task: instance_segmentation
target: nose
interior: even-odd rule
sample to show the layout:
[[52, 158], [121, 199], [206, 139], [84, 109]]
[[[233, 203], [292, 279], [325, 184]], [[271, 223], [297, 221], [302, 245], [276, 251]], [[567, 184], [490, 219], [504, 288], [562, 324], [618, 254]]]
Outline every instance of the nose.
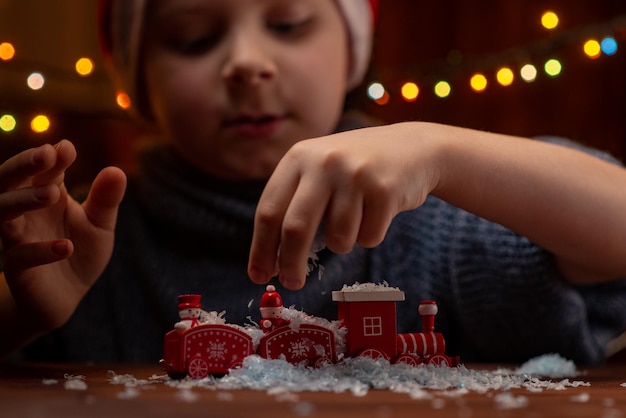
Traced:
[[264, 81], [271, 80], [276, 76], [277, 68], [275, 63], [270, 53], [269, 48], [259, 34], [255, 34], [248, 31], [243, 31], [233, 35], [230, 45], [229, 52], [222, 71], [224, 79], [230, 84], [235, 85], [256, 85]]

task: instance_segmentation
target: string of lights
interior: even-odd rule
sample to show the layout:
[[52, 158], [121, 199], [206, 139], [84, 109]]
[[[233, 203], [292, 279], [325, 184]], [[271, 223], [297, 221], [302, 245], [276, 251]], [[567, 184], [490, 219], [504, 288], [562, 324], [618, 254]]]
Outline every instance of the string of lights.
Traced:
[[[580, 46], [581, 52], [590, 59], [614, 55], [618, 52], [619, 44], [626, 39], [626, 14], [607, 21], [563, 32], [558, 32], [559, 18], [554, 11], [546, 11], [541, 18], [541, 25], [550, 31], [550, 36], [541, 41], [500, 52], [468, 57], [463, 57], [459, 51], [451, 51], [445, 59], [428, 62], [421, 62], [413, 68], [401, 69], [379, 69], [374, 78], [379, 80], [370, 82], [367, 87], [367, 96], [381, 106], [389, 103], [391, 95], [397, 93], [407, 102], [413, 102], [427, 91], [442, 99], [449, 98], [460, 85], [469, 86], [476, 94], [485, 91], [493, 81], [505, 87], [517, 82], [518, 78], [529, 84], [542, 75], [551, 78], [559, 77], [565, 65], [558, 57], [558, 51], [573, 46]], [[78, 77], [95, 82], [106, 82], [102, 74], [95, 72], [94, 59], [83, 57], [64, 68], [50, 67], [45, 64], [20, 60], [13, 44], [9, 41], [0, 42], [0, 67], [4, 71], [17, 71], [25, 75], [25, 88], [36, 90], [45, 89], [47, 77], [66, 80]], [[34, 133], [47, 132], [52, 122], [47, 114], [38, 114], [30, 117], [29, 126]], [[14, 132], [20, 121], [12, 112], [0, 113], [0, 134]], [[130, 100], [124, 91], [117, 91], [113, 99], [119, 108], [128, 109], [131, 105]], [[399, 79], [410, 80], [399, 83]]]
[[390, 69], [378, 68], [367, 88], [368, 97], [379, 105], [388, 105], [392, 94], [399, 94], [406, 103], [416, 101], [422, 93], [427, 91], [439, 98], [444, 99], [451, 96], [454, 88], [467, 87], [477, 93], [484, 92], [493, 81], [504, 87], [509, 86], [519, 80], [530, 84], [543, 75], [550, 78], [558, 77], [566, 64], [558, 57], [561, 50], [572, 47], [579, 47], [582, 54], [590, 59], [596, 59], [617, 54], [620, 42], [626, 40], [626, 14], [607, 21], [561, 32], [557, 31], [559, 19], [555, 12], [547, 11], [541, 17], [541, 25], [552, 32], [547, 38], [531, 44], [520, 46], [500, 52], [468, 57], [463, 57], [460, 51], [450, 51], [445, 59], [417, 63], [414, 67], [402, 69]]

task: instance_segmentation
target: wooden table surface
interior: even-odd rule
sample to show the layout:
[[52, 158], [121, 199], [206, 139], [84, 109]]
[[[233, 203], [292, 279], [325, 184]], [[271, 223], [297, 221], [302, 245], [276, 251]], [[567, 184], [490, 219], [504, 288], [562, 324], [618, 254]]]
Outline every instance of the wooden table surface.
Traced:
[[[108, 371], [112, 370], [118, 375], [129, 374], [139, 379], [149, 379], [152, 375], [163, 375], [159, 365], [130, 365], [28, 364], [10, 365], [0, 365], [0, 416], [20, 418], [41, 417], [104, 417], [111, 418], [134, 417], [270, 417], [274, 418], [303, 417], [373, 417], [380, 418], [425, 416], [430, 417], [480, 418], [495, 417], [575, 417], [626, 418], [626, 388], [620, 385], [626, 381], [626, 364], [611, 364], [601, 367], [580, 370], [583, 374], [573, 379], [589, 382], [590, 386], [534, 392], [524, 389], [514, 389], [507, 392], [516, 397], [525, 397], [527, 401], [524, 407], [509, 409], [500, 407], [494, 398], [505, 391], [491, 391], [483, 394], [474, 392], [455, 397], [445, 396], [438, 390], [429, 391], [431, 399], [414, 400], [407, 395], [383, 390], [370, 390], [366, 396], [360, 397], [350, 393], [304, 392], [278, 395], [246, 389], [224, 391], [199, 388], [192, 388], [193, 398], [181, 398], [181, 389], [161, 383], [141, 387], [133, 393], [121, 385], [112, 385]], [[66, 375], [82, 375], [87, 387], [83, 390], [67, 390], [64, 385]], [[466, 365], [473, 369], [491, 368], [487, 365]]]

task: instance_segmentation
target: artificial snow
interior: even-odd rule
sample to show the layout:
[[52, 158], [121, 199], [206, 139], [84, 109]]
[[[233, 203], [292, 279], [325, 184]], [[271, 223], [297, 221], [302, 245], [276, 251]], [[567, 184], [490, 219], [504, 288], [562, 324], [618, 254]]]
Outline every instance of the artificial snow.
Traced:
[[81, 391], [86, 390], [88, 386], [85, 380], [85, 376], [80, 375], [76, 376], [67, 374], [66, 373], [65, 378], [64, 386], [66, 390], [77, 390]]
[[377, 292], [396, 291], [400, 291], [400, 289], [396, 287], [392, 287], [385, 281], [381, 283], [355, 283], [351, 285], [346, 285], [344, 284], [341, 290], [343, 292]]
[[566, 377], [577, 376], [576, 367], [573, 361], [562, 358], [560, 355], [552, 353], [540, 356], [529, 360], [516, 370], [516, 373], [521, 374], [531, 374], [536, 376], [561, 377]]
[[[484, 393], [495, 390], [506, 391], [513, 389], [526, 389], [530, 391], [553, 390], [562, 390], [573, 387], [590, 386], [587, 382], [564, 379], [555, 381], [542, 379], [529, 373], [533, 364], [555, 363], [566, 368], [562, 370], [554, 364], [551, 369], [555, 376], [563, 376], [570, 372], [568, 362], [559, 357], [536, 358], [516, 370], [502, 369], [491, 371], [469, 369], [462, 365], [457, 367], [446, 367], [431, 365], [410, 366], [405, 364], [391, 364], [386, 360], [363, 357], [349, 358], [337, 364], [312, 369], [291, 364], [283, 360], [264, 359], [254, 354], [245, 359], [241, 368], [233, 370], [226, 376], [219, 378], [209, 377], [198, 380], [186, 379], [179, 381], [167, 379], [166, 384], [174, 387], [189, 386], [218, 390], [253, 389], [273, 394], [293, 392], [311, 391], [341, 393], [348, 392], [355, 396], [364, 396], [371, 390], [387, 390], [398, 393], [404, 393], [415, 399], [433, 399], [432, 390], [440, 391], [439, 395], [457, 397], [470, 392]], [[503, 397], [501, 408], [509, 407], [512, 402], [523, 403], [521, 399], [508, 400]]]
[[[257, 355], [246, 357], [241, 368], [233, 370], [227, 375], [219, 378], [211, 376], [197, 380], [189, 378], [175, 380], [165, 375], [153, 375], [147, 379], [139, 379], [129, 374], [117, 374], [110, 369], [107, 373], [109, 384], [122, 386], [122, 390], [116, 395], [119, 400], [129, 400], [141, 396], [142, 390], [151, 389], [156, 385], [165, 385], [176, 389], [174, 396], [181, 402], [194, 403], [200, 398], [202, 389], [216, 391], [218, 401], [231, 402], [235, 400], [234, 390], [249, 389], [265, 392], [279, 402], [293, 403], [292, 411], [298, 416], [306, 417], [314, 413], [314, 405], [300, 400], [298, 393], [309, 391], [337, 393], [348, 393], [357, 397], [365, 396], [370, 390], [387, 390], [391, 392], [405, 394], [412, 399], [429, 401], [433, 409], [445, 408], [448, 398], [458, 398], [470, 393], [486, 394], [493, 397], [495, 409], [515, 409], [528, 407], [529, 399], [519, 392], [511, 393], [512, 388], [534, 392], [546, 390], [564, 390], [568, 388], [589, 387], [590, 383], [563, 377], [578, 375], [573, 363], [555, 354], [548, 354], [531, 359], [516, 369], [473, 370], [462, 365], [455, 367], [432, 365], [411, 366], [404, 364], [390, 364], [387, 360], [362, 357], [348, 358], [337, 364], [331, 364], [315, 369], [289, 363], [283, 360], [264, 359]], [[87, 390], [86, 376], [65, 375], [65, 388], [69, 390]], [[569, 397], [570, 402], [584, 403], [590, 401], [589, 393], [583, 392]], [[615, 402], [609, 398], [602, 402], [608, 417]], [[46, 385], [55, 384], [52, 379], [43, 379], [42, 384]]]

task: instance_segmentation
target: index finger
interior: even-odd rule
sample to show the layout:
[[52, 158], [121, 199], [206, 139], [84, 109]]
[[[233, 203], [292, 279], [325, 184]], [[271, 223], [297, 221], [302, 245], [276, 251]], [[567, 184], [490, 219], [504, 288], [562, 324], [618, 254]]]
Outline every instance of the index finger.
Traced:
[[292, 174], [291, 170], [284, 168], [279, 164], [267, 184], [258, 202], [254, 220], [253, 234], [248, 265], [248, 274], [251, 280], [256, 283], [267, 283], [277, 272], [277, 263], [283, 219], [293, 195], [299, 183], [299, 176]]

